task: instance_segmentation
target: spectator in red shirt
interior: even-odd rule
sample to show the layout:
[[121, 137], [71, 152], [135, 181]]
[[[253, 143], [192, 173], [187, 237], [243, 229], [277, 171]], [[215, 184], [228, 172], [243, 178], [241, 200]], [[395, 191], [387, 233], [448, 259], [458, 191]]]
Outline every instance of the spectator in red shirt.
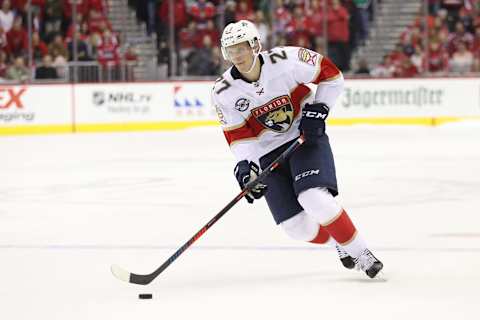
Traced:
[[341, 5], [339, 0], [332, 0], [332, 5], [328, 11], [328, 37], [329, 41], [336, 42], [347, 42], [349, 39], [349, 30], [348, 26], [349, 20], [349, 14], [345, 7]]
[[427, 71], [434, 73], [443, 73], [448, 71], [448, 55], [445, 51], [441, 46], [439, 42], [435, 41], [431, 41], [430, 44], [428, 54], [428, 60], [426, 63]]
[[220, 35], [218, 30], [215, 25], [213, 19], [212, 21], [211, 19], [207, 21], [205, 29], [199, 31], [197, 39], [196, 44], [197, 47], [201, 47], [203, 42], [204, 35], [208, 35], [213, 43], [219, 43], [220, 39]]
[[395, 70], [395, 69], [390, 60], [390, 56], [388, 55], [384, 55], [381, 63], [377, 65], [371, 70], [370, 74], [374, 77], [388, 77], [392, 76], [392, 75]]
[[12, 8], [18, 11], [24, 12], [25, 11], [28, 0], [10, 0]]
[[272, 24], [273, 31], [275, 35], [282, 35], [282, 37], [285, 33], [286, 28], [292, 18], [292, 16], [290, 12], [284, 5], [282, 0], [277, 0], [277, 4], [273, 19]]
[[105, 65], [114, 66], [118, 66], [120, 62], [119, 48], [118, 44], [109, 30], [108, 30], [103, 33], [103, 38], [102, 43], [97, 49], [97, 58], [100, 64]]
[[97, 58], [102, 67], [102, 71], [103, 79], [108, 81], [111, 80], [120, 80], [120, 62], [121, 58], [118, 44], [115, 39], [112, 35], [110, 31], [104, 31], [102, 44], [97, 48]]
[[297, 5], [294, 10], [293, 16], [287, 26], [286, 30], [292, 44], [297, 45], [299, 44], [299, 42], [306, 44], [306, 47], [309, 48], [311, 47], [311, 42], [310, 40], [311, 36], [310, 32], [312, 23], [309, 16], [304, 14], [303, 6]]
[[216, 14], [216, 9], [214, 5], [210, 2], [205, 0], [197, 0], [190, 8], [189, 13], [193, 19], [197, 22], [199, 30], [205, 28], [208, 20], [212, 19]]
[[[73, 20], [68, 27], [68, 28], [65, 34], [65, 37], [67, 40], [73, 38], [74, 26]], [[77, 30], [79, 30], [81, 27], [82, 23], [84, 23], [84, 19], [82, 15], [81, 14], [77, 14], [77, 18], [76, 25]]]
[[349, 63], [350, 59], [349, 36], [349, 14], [345, 7], [341, 5], [339, 0], [332, 0], [332, 4], [327, 13], [328, 29], [328, 37], [329, 55], [333, 62], [343, 71], [348, 71], [350, 68]]
[[180, 75], [187, 75], [187, 58], [194, 49], [199, 38], [197, 28], [197, 23], [193, 20], [191, 20], [186, 28], [182, 28], [179, 33], [179, 46], [180, 68]]
[[410, 59], [405, 59], [400, 65], [399, 67], [395, 69], [394, 76], [394, 77], [411, 78], [417, 76], [419, 72], [418, 71], [417, 67], [414, 65]]
[[326, 13], [323, 7], [323, 3], [320, 2], [320, 0], [312, 0], [311, 5], [311, 7], [308, 13], [311, 22], [310, 27], [311, 27], [310, 32], [314, 37], [318, 36], [325, 37], [327, 36], [324, 34], [324, 25], [326, 17]]
[[299, 36], [295, 38], [293, 43], [291, 44], [294, 46], [306, 48], [308, 48], [312, 47], [312, 45], [309, 38], [302, 35]]
[[238, 7], [235, 16], [236, 21], [242, 20], [246, 20], [253, 21], [255, 16], [254, 11], [250, 8], [249, 7], [247, 1], [243, 0], [238, 2]]
[[71, 19], [72, 15], [73, 3], [76, 2], [76, 13], [78, 14], [82, 14], [82, 16], [87, 16], [88, 12], [88, 0], [60, 0], [63, 1], [63, 10], [64, 16], [69, 22]]
[[455, 51], [457, 51], [460, 43], [465, 43], [468, 50], [472, 47], [474, 39], [471, 33], [466, 32], [464, 26], [461, 22], [457, 22], [455, 25], [455, 33], [450, 34], [448, 39], [448, 43], [447, 47], [449, 56], [450, 55], [451, 57]]
[[109, 21], [101, 12], [94, 9], [93, 9], [89, 11], [88, 22], [88, 26], [89, 32], [97, 32], [102, 33], [106, 30], [104, 29], [112, 30], [111, 25]]
[[404, 53], [403, 46], [401, 43], [397, 43], [394, 50], [390, 52], [389, 56], [390, 60], [390, 62], [394, 64], [401, 63], [405, 60], [408, 59], [407, 55]]
[[107, 13], [108, 6], [108, 2], [105, 0], [88, 0], [88, 9], [90, 10], [94, 9], [99, 12], [104, 16], [106, 16], [108, 12]]
[[32, 35], [32, 60], [35, 65], [36, 65], [42, 62], [44, 56], [48, 54], [48, 48], [46, 44], [41, 40], [38, 32], [33, 32]]
[[186, 28], [182, 28], [179, 33], [179, 44], [180, 50], [184, 49], [188, 49], [189, 50], [193, 49], [196, 43], [196, 39], [198, 34], [197, 25], [197, 23], [193, 20], [191, 20]]
[[21, 55], [25, 54], [28, 48], [28, 36], [26, 31], [23, 27], [23, 22], [21, 16], [16, 16], [12, 28], [7, 34], [7, 44], [8, 52], [15, 57]]
[[130, 45], [128, 45], [124, 55], [124, 59], [128, 62], [134, 62], [138, 61], [138, 56], [134, 47]]
[[[158, 22], [158, 38], [165, 41], [169, 23], [169, 5], [170, 1], [163, 1], [159, 7], [158, 12], [159, 21]], [[174, 9], [173, 7], [174, 15], [174, 22], [175, 30], [179, 30], [187, 25], [187, 14], [185, 0], [175, 0], [174, 3]]]

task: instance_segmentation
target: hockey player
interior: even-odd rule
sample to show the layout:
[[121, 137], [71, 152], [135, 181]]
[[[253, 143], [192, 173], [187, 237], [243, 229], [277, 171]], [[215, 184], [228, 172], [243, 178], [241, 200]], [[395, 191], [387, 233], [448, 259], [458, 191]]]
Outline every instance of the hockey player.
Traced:
[[[249, 204], [265, 195], [269, 207], [277, 224], [292, 238], [314, 243], [335, 245], [344, 266], [350, 269], [356, 267], [373, 279], [384, 265], [371, 253], [346, 212], [333, 198], [338, 194], [333, 156], [325, 129], [325, 121], [337, 98], [343, 90], [344, 80], [341, 72], [328, 58], [308, 49], [296, 47], [280, 47], [261, 52], [260, 36], [254, 24], [245, 19], [226, 26], [221, 37], [221, 49], [224, 58], [234, 64], [216, 82], [213, 89], [212, 98], [227, 141], [238, 162], [233, 172], [241, 188], [251, 181], [302, 133], [306, 141], [290, 158], [253, 189], [246, 197]], [[306, 84], [310, 83], [318, 85], [314, 94]]]

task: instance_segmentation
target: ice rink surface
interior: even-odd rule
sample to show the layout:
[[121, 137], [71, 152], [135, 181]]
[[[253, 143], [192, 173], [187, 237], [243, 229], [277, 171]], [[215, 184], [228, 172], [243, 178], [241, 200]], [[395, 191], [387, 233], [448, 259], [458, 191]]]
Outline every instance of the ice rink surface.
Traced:
[[[0, 319], [5, 320], [190, 319], [289, 319], [479, 319], [480, 292], [480, 124], [464, 123], [432, 127], [375, 127], [371, 126], [331, 127], [329, 132], [336, 160], [340, 192], [338, 199], [345, 207], [374, 252], [385, 264], [384, 273], [379, 280], [370, 280], [362, 273], [344, 269], [332, 249], [291, 240], [276, 227], [263, 200], [251, 205], [242, 200], [150, 285], [144, 287], [121, 282], [110, 274], [110, 265], [116, 263], [135, 273], [151, 273], [240, 191], [232, 174], [234, 161], [218, 128], [203, 128], [174, 132], [121, 133], [0, 137]], [[138, 293], [153, 293], [153, 300], [138, 300]]]

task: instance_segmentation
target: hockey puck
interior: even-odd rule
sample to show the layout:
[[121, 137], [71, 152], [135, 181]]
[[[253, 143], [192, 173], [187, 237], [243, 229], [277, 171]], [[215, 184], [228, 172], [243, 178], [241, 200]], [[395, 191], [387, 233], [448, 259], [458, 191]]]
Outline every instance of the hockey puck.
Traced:
[[151, 294], [139, 294], [139, 299], [152, 299], [153, 297], [153, 295]]

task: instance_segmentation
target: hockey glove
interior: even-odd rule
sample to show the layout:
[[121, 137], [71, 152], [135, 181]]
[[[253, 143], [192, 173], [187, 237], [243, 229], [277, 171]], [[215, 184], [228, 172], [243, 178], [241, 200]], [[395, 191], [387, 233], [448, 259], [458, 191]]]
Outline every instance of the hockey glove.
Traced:
[[[234, 170], [235, 176], [239, 184], [242, 191], [248, 183], [254, 180], [259, 176], [260, 170], [258, 166], [252, 161], [243, 160], [238, 162]], [[253, 203], [254, 199], [258, 199], [262, 197], [267, 190], [267, 186], [262, 183], [257, 183], [245, 197], [249, 203]]]
[[304, 136], [307, 145], [315, 145], [318, 137], [319, 137], [325, 134], [325, 120], [327, 119], [329, 111], [329, 107], [323, 103], [317, 103], [311, 104], [307, 103], [304, 107], [302, 112], [302, 116], [299, 127], [300, 130]]

